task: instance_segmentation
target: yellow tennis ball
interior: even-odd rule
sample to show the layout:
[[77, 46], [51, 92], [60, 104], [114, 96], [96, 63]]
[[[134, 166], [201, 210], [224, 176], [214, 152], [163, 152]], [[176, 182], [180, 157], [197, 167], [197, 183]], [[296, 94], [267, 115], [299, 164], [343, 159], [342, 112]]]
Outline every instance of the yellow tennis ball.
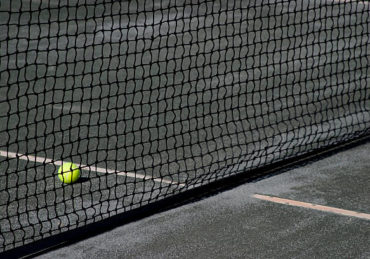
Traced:
[[79, 179], [80, 175], [80, 171], [77, 165], [74, 164], [70, 162], [65, 162], [67, 163], [64, 163], [59, 167], [58, 174], [59, 179], [64, 183], [69, 184], [76, 182]]

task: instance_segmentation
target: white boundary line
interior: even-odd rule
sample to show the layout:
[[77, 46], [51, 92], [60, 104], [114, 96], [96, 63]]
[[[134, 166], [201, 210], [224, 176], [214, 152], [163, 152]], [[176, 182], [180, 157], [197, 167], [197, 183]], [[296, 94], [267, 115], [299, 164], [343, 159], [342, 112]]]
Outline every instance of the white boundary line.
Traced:
[[[185, 186], [185, 184], [181, 184], [173, 181], [162, 179], [153, 178], [145, 175], [127, 172], [120, 171], [116, 171], [111, 169], [102, 168], [95, 166], [89, 166], [81, 164], [78, 164], [74, 163], [83, 170], [84, 170], [92, 168], [97, 172], [105, 174], [105, 173], [121, 175], [122, 176], [126, 176], [132, 178], [136, 178], [148, 180], [152, 180], [156, 182], [169, 184], [174, 185]], [[0, 156], [18, 159], [24, 160], [36, 163], [49, 164], [53, 164], [59, 166], [63, 165], [63, 161], [55, 160], [47, 158], [36, 156], [28, 155], [0, 150]]]
[[367, 0], [331, 0], [332, 2], [343, 3], [343, 4], [347, 3], [351, 3], [355, 2], [354, 3], [367, 5], [368, 4]]
[[253, 197], [258, 199], [286, 205], [305, 208], [320, 211], [332, 213], [344, 216], [354, 217], [367, 220], [370, 220], [370, 214], [362, 213], [354, 211], [342, 209], [337, 208], [309, 203], [286, 199], [271, 196], [256, 194], [254, 194]]

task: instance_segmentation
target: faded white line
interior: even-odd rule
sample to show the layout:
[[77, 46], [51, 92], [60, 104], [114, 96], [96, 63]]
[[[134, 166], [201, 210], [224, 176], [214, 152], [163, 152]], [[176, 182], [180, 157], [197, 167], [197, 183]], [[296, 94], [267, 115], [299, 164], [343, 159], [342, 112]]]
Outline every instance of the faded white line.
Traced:
[[90, 114], [100, 112], [106, 112], [109, 110], [105, 108], [103, 109], [94, 109], [90, 107], [85, 107], [81, 105], [80, 106], [76, 105], [64, 104], [62, 105], [51, 105], [51, 109], [54, 110], [58, 110], [64, 112], [72, 112], [82, 114]]
[[361, 4], [368, 5], [368, 1], [364, 0], [360, 1], [362, 0], [331, 0], [332, 2], [341, 3], [352, 3]]
[[298, 201], [287, 199], [270, 196], [257, 194], [254, 194], [253, 197], [258, 199], [276, 203], [281, 204], [292, 206], [305, 208], [320, 211], [332, 213], [345, 216], [354, 217], [362, 219], [370, 220], [370, 214], [362, 213], [354, 211], [348, 210], [332, 207], [320, 205], [309, 203]]
[[[153, 178], [145, 175], [134, 173], [118, 171], [110, 169], [97, 167], [98, 166], [90, 166], [74, 163], [83, 170], [89, 170], [94, 169], [94, 171], [101, 173], [117, 174], [118, 175], [125, 176], [133, 178], [137, 178], [147, 180], [152, 180], [156, 182], [169, 184], [174, 185], [185, 186], [185, 184], [180, 184], [180, 183], [164, 179]], [[59, 165], [58, 166], [62, 165], [63, 161], [55, 160], [47, 158], [36, 156], [28, 155], [0, 150], [0, 156], [18, 159], [24, 160], [36, 163], [49, 164]]]

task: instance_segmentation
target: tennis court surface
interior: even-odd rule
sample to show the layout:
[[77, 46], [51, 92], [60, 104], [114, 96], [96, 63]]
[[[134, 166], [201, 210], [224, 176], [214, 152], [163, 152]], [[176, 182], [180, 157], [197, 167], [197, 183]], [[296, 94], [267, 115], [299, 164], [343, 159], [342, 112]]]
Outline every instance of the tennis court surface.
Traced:
[[[370, 179], [369, 174], [370, 162], [369, 157], [370, 141], [362, 145], [313, 161], [303, 166], [246, 183], [210, 197], [121, 226], [100, 235], [90, 237], [80, 242], [72, 242], [67, 246], [41, 255], [36, 259], [71, 258], [242, 258], [294, 258], [309, 259], [313, 258], [362, 259], [370, 257], [370, 231], [370, 203], [368, 197]], [[256, 198], [256, 196], [268, 197], [268, 200]], [[301, 204], [310, 204], [310, 208]], [[284, 203], [276, 202], [283, 199]], [[323, 205], [326, 210], [321, 210]]]
[[[327, 1], [238, 1], [177, 0], [173, 1], [26, 0], [0, 1], [0, 141], [0, 252], [11, 252], [40, 242], [135, 210], [235, 175], [251, 176], [254, 171], [286, 162], [369, 136], [370, 130], [370, 91], [369, 2], [340, 0]], [[62, 162], [74, 162], [81, 170], [82, 176], [78, 182], [67, 185], [58, 180], [57, 171]]]

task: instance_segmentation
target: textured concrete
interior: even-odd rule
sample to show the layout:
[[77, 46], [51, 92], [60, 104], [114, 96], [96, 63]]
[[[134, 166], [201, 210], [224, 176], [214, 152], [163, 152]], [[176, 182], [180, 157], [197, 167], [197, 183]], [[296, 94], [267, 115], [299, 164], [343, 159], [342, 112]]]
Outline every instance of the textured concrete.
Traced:
[[257, 200], [251, 196], [256, 193], [264, 194], [366, 213], [370, 213], [370, 142], [307, 165], [269, 178], [247, 184], [200, 201], [149, 217], [139, 221], [117, 228], [112, 231], [55, 251], [43, 255], [38, 258], [200, 258], [370, 258], [370, 221], [312, 210]]

